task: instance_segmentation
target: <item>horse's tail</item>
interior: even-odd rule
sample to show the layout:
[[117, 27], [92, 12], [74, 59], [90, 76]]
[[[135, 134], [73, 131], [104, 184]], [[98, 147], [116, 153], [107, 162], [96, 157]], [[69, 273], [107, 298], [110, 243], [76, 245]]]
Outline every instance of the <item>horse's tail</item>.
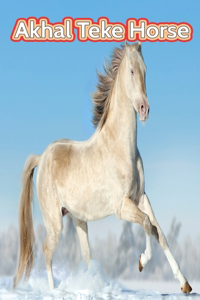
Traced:
[[25, 272], [25, 279], [28, 279], [34, 262], [34, 245], [35, 241], [33, 223], [32, 216], [31, 203], [33, 200], [33, 180], [34, 168], [38, 165], [40, 156], [36, 155], [31, 155], [33, 156], [28, 157], [25, 163], [24, 169], [22, 175], [22, 188], [19, 203], [19, 225], [20, 241], [18, 262], [17, 271], [14, 280], [14, 284], [13, 282], [14, 288], [18, 284], [22, 277]]

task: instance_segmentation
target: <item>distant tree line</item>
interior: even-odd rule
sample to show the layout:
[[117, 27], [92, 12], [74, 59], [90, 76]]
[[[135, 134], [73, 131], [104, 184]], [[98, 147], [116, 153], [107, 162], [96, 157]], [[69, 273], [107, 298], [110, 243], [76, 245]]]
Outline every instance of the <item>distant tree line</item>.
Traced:
[[[100, 239], [96, 238], [95, 242], [91, 246], [92, 257], [98, 261], [104, 274], [109, 278], [147, 280], [173, 280], [173, 275], [171, 269], [163, 252], [154, 237], [151, 238], [152, 252], [152, 258], [144, 269], [141, 274], [138, 269], [138, 263], [140, 255], [145, 249], [145, 234], [142, 226], [136, 226], [128, 222], [124, 222], [122, 232], [118, 241], [113, 233], [109, 233], [106, 239]], [[195, 280], [200, 280], [200, 236], [194, 241], [189, 237], [185, 237], [183, 244], [180, 246], [178, 240], [181, 224], [174, 218], [171, 223], [167, 237], [170, 248], [174, 256], [177, 260], [181, 268], [183, 273], [190, 281]], [[80, 245], [74, 225], [71, 218], [67, 217], [67, 221], [58, 246], [54, 255], [53, 262], [65, 263], [70, 272], [76, 269], [81, 261]], [[0, 276], [10, 276], [14, 275], [16, 268], [18, 252], [18, 231], [16, 227], [10, 226], [6, 232], [0, 233]], [[45, 226], [41, 223], [35, 227], [36, 253], [36, 267], [40, 269], [45, 269], [45, 264], [42, 246], [46, 236], [46, 231]]]

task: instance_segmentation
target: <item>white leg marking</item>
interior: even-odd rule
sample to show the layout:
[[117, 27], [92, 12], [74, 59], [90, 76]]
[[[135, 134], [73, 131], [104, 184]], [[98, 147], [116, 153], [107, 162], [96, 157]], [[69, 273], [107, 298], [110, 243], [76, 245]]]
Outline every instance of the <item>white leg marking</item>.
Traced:
[[178, 265], [171, 253], [169, 248], [168, 248], [164, 251], [167, 258], [171, 267], [175, 278], [179, 280], [181, 288], [184, 284], [185, 284], [187, 280], [186, 279], [182, 274]]
[[150, 235], [146, 234], [146, 247], [145, 252], [141, 254], [141, 263], [144, 268], [145, 266], [149, 260], [150, 260], [152, 255], [151, 244], [150, 239]]
[[50, 269], [48, 272], [47, 270], [48, 279], [50, 290], [54, 289], [54, 284], [52, 272]]
[[148, 198], [146, 194], [145, 193], [139, 205], [139, 208], [148, 215], [152, 224], [152, 225], [156, 226], [159, 235], [159, 239], [158, 241], [163, 249], [166, 256], [172, 269], [173, 273], [175, 278], [179, 280], [180, 284], [180, 285], [182, 288], [187, 281], [185, 277], [182, 274], [178, 265], [171, 252], [169, 248], [165, 237], [155, 217], [150, 203]]

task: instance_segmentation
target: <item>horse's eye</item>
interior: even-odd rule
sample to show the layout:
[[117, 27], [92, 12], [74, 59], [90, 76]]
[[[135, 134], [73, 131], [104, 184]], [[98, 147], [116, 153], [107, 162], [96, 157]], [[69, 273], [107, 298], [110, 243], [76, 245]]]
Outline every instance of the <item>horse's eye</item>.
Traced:
[[134, 71], [132, 69], [131, 72], [132, 76], [134, 73]]

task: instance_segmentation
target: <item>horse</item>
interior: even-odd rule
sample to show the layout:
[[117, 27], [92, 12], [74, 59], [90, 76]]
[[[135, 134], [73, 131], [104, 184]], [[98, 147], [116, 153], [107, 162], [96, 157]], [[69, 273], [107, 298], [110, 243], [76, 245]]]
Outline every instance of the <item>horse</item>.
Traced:
[[130, 45], [125, 41], [125, 45], [115, 48], [112, 54], [111, 61], [104, 65], [105, 74], [98, 73], [97, 91], [92, 94], [93, 106], [93, 123], [96, 128], [95, 133], [86, 141], [79, 142], [66, 139], [57, 140], [48, 146], [41, 156], [33, 155], [27, 158], [22, 175], [22, 188], [19, 203], [19, 222], [20, 240], [18, 264], [16, 274], [14, 278], [15, 287], [24, 276], [27, 280], [34, 263], [34, 232], [31, 207], [33, 199], [33, 178], [34, 170], [37, 165], [36, 189], [40, 208], [47, 231], [47, 235], [43, 247], [50, 290], [54, 288], [54, 283], [52, 271], [52, 257], [59, 241], [63, 226], [62, 217], [67, 214], [73, 219], [80, 242], [82, 257], [88, 267], [91, 257], [88, 236], [87, 222], [97, 220], [115, 214], [118, 219], [140, 224], [144, 229], [146, 237], [146, 248], [139, 258], [139, 271], [141, 272], [152, 256], [150, 238], [151, 234], [155, 237], [165, 253], [176, 279], [178, 279], [183, 293], [189, 293], [192, 289], [187, 280], [183, 275], [169, 248], [166, 238], [156, 219], [147, 195], [145, 191], [143, 163], [137, 145], [137, 113], [141, 122], [145, 122], [149, 115], [149, 105], [146, 92], [146, 84], [145, 80], [146, 68], [143, 57], [141, 42]]

